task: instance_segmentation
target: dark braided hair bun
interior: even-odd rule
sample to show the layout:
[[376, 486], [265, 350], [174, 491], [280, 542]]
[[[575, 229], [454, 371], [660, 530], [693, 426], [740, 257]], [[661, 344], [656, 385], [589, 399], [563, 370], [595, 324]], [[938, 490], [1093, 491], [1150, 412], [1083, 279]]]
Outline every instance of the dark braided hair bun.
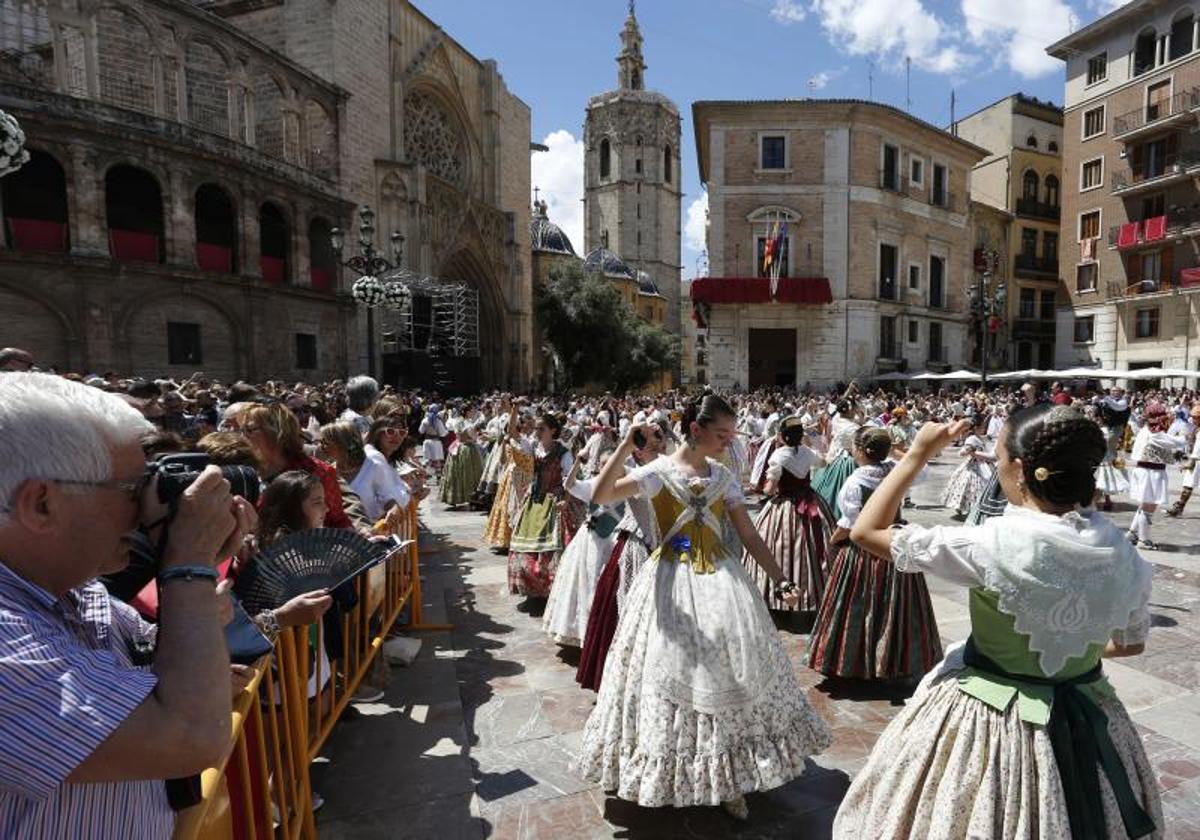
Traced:
[[893, 444], [890, 433], [885, 429], [877, 427], [863, 426], [855, 434], [854, 444], [856, 449], [863, 453], [870, 462], [876, 464], [881, 463], [889, 454]]
[[786, 419], [781, 425], [781, 429], [780, 434], [785, 444], [790, 447], [795, 447], [803, 443], [805, 432], [801, 419], [797, 417]]
[[1009, 458], [1021, 458], [1026, 487], [1033, 496], [1055, 506], [1092, 505], [1095, 492], [1095, 471], [1106, 453], [1106, 443], [1098, 425], [1077, 410], [1064, 406], [1037, 405], [1015, 412], [1008, 422], [1006, 440]]

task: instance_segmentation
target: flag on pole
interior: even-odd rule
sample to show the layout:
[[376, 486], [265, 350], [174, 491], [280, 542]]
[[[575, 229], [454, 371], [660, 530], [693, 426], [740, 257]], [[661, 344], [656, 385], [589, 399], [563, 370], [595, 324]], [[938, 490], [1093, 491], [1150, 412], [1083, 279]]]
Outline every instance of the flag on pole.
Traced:
[[762, 274], [768, 275], [774, 262], [774, 256], [775, 243], [778, 233], [778, 223], [776, 220], [770, 229], [764, 243], [764, 251], [762, 261]]
[[775, 299], [778, 288], [779, 278], [783, 269], [783, 255], [787, 232], [787, 224], [785, 220], [782, 224], [776, 223], [770, 249], [772, 256], [772, 263], [770, 267], [770, 284], [771, 298]]

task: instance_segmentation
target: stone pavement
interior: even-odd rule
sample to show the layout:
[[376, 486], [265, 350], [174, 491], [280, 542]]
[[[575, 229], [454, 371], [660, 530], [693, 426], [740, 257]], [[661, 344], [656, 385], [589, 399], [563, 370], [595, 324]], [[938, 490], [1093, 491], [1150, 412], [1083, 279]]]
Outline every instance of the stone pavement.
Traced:
[[[646, 809], [609, 797], [576, 776], [570, 766], [595, 696], [574, 684], [575, 651], [556, 647], [541, 631], [540, 616], [527, 613], [506, 589], [505, 559], [488, 552], [479, 542], [484, 517], [426, 501], [421, 514], [425, 620], [453, 622], [453, 632], [422, 634], [425, 644], [417, 661], [408, 668], [394, 668], [384, 701], [357, 705], [357, 715], [339, 725], [313, 771], [314, 788], [326, 798], [317, 823], [322, 838], [459, 840], [463, 838], [725, 838], [828, 837], [836, 810], [853, 774], [860, 769], [879, 734], [903, 702], [903, 695], [876, 688], [849, 689], [828, 683], [801, 663], [808, 638], [793, 620], [780, 620], [781, 634], [812, 704], [834, 729], [833, 746], [812, 760], [804, 776], [777, 790], [748, 797], [751, 819], [737, 824], [718, 808]], [[1162, 786], [1169, 838], [1200, 840], [1200, 513], [1200, 497], [1181, 521], [1156, 516], [1155, 538], [1164, 550], [1146, 554], [1156, 567], [1152, 636], [1145, 655], [1105, 662], [1106, 671], [1139, 726]], [[965, 591], [929, 578], [940, 634], [947, 643], [965, 638], [968, 628]], [[925, 523], [948, 522], [947, 512], [936, 505], [936, 496], [955, 460], [934, 464], [932, 479], [913, 489], [918, 508], [908, 518]], [[1121, 505], [1111, 516], [1126, 526], [1133, 508]], [[1179, 473], [1172, 470], [1172, 489], [1177, 493]]]

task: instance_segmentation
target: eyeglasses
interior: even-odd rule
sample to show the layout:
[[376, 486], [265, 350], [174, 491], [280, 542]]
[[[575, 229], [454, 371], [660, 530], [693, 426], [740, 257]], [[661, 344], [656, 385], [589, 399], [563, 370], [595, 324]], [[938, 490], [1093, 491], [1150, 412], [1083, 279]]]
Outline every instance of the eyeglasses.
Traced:
[[139, 502], [149, 482], [155, 473], [155, 466], [147, 463], [141, 476], [133, 481], [109, 480], [92, 481], [59, 479], [50, 478], [42, 480], [56, 484], [108, 489], [115, 489], [124, 491], [132, 502]]

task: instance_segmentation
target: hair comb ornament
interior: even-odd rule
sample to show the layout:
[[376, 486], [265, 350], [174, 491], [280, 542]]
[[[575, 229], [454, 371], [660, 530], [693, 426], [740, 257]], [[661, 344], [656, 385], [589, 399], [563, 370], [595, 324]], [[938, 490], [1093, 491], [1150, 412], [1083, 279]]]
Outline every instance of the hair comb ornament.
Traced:
[[1034, 474], [1035, 479], [1040, 482], [1044, 482], [1052, 476], [1058, 474], [1062, 471], [1052, 471], [1045, 467], [1042, 466], [1035, 469]]

